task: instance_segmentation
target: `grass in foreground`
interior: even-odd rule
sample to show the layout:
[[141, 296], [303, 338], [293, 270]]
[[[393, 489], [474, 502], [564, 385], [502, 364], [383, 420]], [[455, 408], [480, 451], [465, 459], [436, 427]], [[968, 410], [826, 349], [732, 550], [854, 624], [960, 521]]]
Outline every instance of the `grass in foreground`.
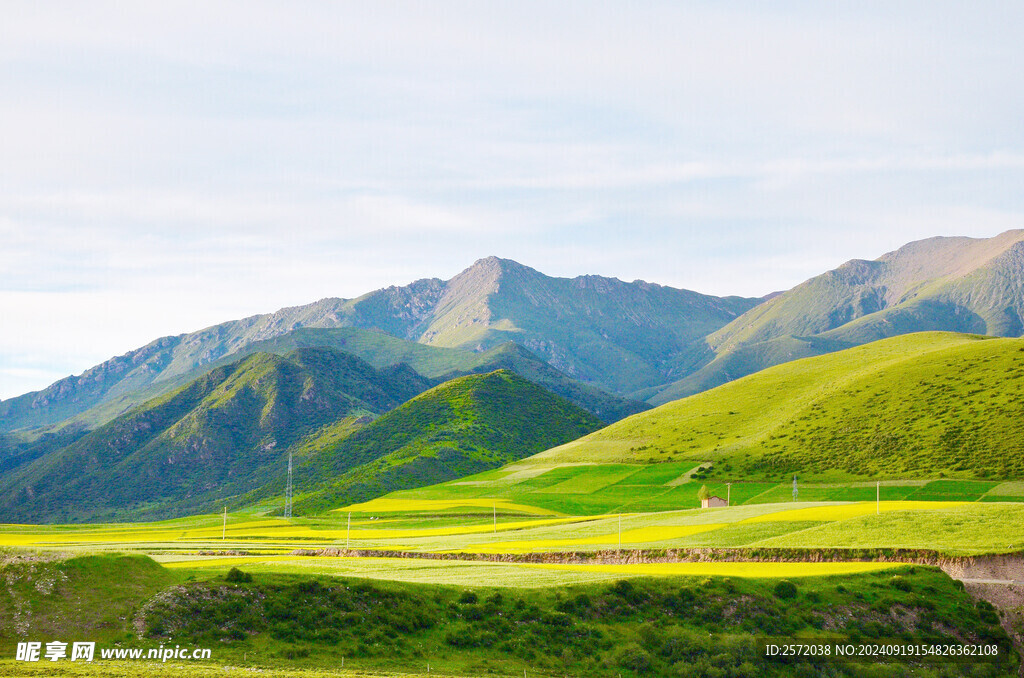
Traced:
[[[551, 675], [623, 676], [659, 675], [784, 676], [819, 674], [823, 666], [808, 659], [782, 665], [766, 658], [754, 635], [813, 638], [833, 637], [858, 642], [973, 642], [998, 645], [1001, 657], [995, 663], [918, 665], [915, 676], [1002, 676], [1013, 670], [1016, 659], [991, 607], [975, 604], [958, 585], [936, 568], [897, 566], [884, 570], [828, 576], [760, 578], [739, 563], [722, 563], [737, 568], [728, 577], [680, 576], [676, 569], [614, 568], [553, 568], [560, 573], [596, 571], [616, 579], [543, 588], [495, 588], [494, 577], [476, 582], [452, 564], [456, 586], [262, 572], [228, 573], [182, 569], [168, 571], [141, 557], [92, 556], [64, 561], [9, 560], [1, 567], [5, 580], [24, 582], [17, 599], [0, 597], [0, 656], [11, 657], [17, 640], [95, 640], [99, 647], [145, 648], [173, 645], [213, 649], [215, 663], [291, 677], [297, 669], [325, 672], [344, 663], [351, 676], [367, 671], [394, 674], [424, 673], [429, 662], [432, 675]], [[58, 667], [67, 675], [148, 676], [158, 671], [151, 663], [104, 665], [81, 669], [64, 662]], [[831, 676], [907, 676], [903, 665], [828, 664]], [[55, 667], [37, 664], [35, 674], [23, 664], [7, 675], [52, 675]], [[208, 668], [184, 664], [185, 669], [170, 669], [170, 675], [202, 675]], [[80, 593], [95, 591], [84, 609]], [[400, 566], [411, 570], [421, 563], [403, 562]], [[520, 568], [546, 573], [550, 567]], [[121, 601], [108, 611], [107, 599]], [[22, 627], [7, 623], [17, 616]]]

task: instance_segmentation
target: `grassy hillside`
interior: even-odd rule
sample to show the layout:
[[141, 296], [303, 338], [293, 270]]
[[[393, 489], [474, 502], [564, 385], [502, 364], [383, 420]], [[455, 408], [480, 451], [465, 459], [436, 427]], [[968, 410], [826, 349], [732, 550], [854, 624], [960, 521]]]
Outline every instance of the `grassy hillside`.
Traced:
[[288, 448], [309, 443], [308, 436], [335, 438], [351, 429], [356, 418], [368, 418], [391, 409], [429, 386], [427, 382], [405, 365], [379, 371], [358, 358], [331, 349], [311, 348], [297, 350], [284, 357], [261, 353], [211, 371], [182, 388], [147, 403], [62, 448], [52, 451], [0, 478], [0, 512], [8, 521], [74, 520], [116, 516], [176, 515], [207, 509], [233, 495], [244, 493], [283, 473]]
[[752, 309], [706, 338], [713, 355], [713, 361], [656, 394], [648, 394], [652, 403], [661, 404], [789, 360], [816, 355], [901, 334], [938, 330], [1012, 337], [1024, 334], [1024, 230], [1015, 230], [987, 239], [957, 238], [935, 238], [914, 242], [872, 261], [854, 260], [810, 280]]
[[[631, 415], [648, 410], [651, 406], [641, 401], [618, 397], [596, 387], [569, 378], [520, 345], [510, 341], [475, 356], [475, 364], [465, 367], [461, 372], [481, 374], [501, 369], [513, 372], [586, 410], [605, 423], [612, 423]], [[445, 380], [458, 376], [457, 372], [440, 377]]]
[[1024, 408], [1018, 396], [1024, 386], [1024, 340], [987, 338], [947, 333], [923, 333], [892, 338], [824, 356], [787, 363], [627, 419], [580, 440], [543, 453], [523, 463], [579, 462], [624, 463], [692, 460], [715, 462], [711, 475], [722, 478], [783, 479], [795, 473], [809, 480], [886, 479], [944, 476], [962, 478], [1024, 478]]
[[183, 579], [177, 572], [164, 568], [145, 555], [84, 555], [68, 559], [25, 552], [9, 551], [0, 554], [0, 573], [6, 584], [0, 588], [0, 644], [13, 646], [16, 641], [43, 639], [59, 639], [65, 642], [86, 641], [111, 644], [132, 638], [131, 620], [139, 613], [144, 602], [161, 590]]
[[[505, 369], [490, 373], [457, 378], [425, 392], [334, 445], [327, 446], [306, 459], [296, 475], [300, 494], [295, 501], [295, 512], [311, 512], [373, 498], [395, 490], [433, 484], [494, 468], [589, 433], [602, 426], [602, 422], [582, 409]], [[278, 490], [278, 485], [271, 485], [268, 490]]]
[[353, 354], [379, 368], [405, 363], [421, 374], [439, 383], [464, 375], [488, 373], [500, 369], [509, 370], [582, 407], [608, 424], [649, 408], [645, 403], [619, 397], [601, 389], [568, 377], [519, 344], [509, 341], [482, 352], [477, 352], [426, 345], [393, 337], [378, 331], [349, 328], [332, 329], [300, 329], [277, 338], [253, 344], [252, 349], [280, 354], [304, 346], [330, 346]]

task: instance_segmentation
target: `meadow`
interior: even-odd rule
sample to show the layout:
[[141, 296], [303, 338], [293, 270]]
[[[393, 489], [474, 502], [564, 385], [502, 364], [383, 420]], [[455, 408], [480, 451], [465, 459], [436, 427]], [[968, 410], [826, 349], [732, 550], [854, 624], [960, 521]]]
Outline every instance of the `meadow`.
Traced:
[[284, 519], [250, 512], [229, 515], [225, 526], [222, 516], [211, 515], [151, 523], [92, 525], [5, 525], [0, 530], [0, 547], [69, 553], [84, 552], [136, 552], [150, 554], [162, 562], [204, 561], [214, 554], [263, 559], [260, 568], [272, 569], [283, 560], [264, 559], [269, 556], [288, 556], [293, 550], [341, 549], [502, 555], [553, 552], [603, 552], [612, 550], [710, 548], [923, 549], [954, 555], [1024, 551], [1024, 503], [972, 501], [793, 502], [591, 516], [538, 514], [531, 506], [522, 514], [516, 504], [475, 500], [442, 504], [385, 498], [321, 517]]
[[[731, 506], [792, 502], [792, 478], [782, 482], [715, 480], [711, 462], [665, 462], [654, 464], [591, 464], [546, 462], [538, 455], [522, 462], [440, 485], [393, 493], [379, 500], [387, 503], [369, 502], [359, 507], [360, 512], [392, 512], [399, 502], [440, 502], [449, 507], [453, 505], [489, 507], [493, 501], [504, 502], [567, 515], [593, 515], [621, 513], [671, 511], [700, 507], [698, 493], [705, 485], [711, 494], [728, 500]], [[940, 478], [928, 479], [891, 479], [879, 483], [860, 481], [834, 482], [806, 482], [798, 477], [798, 499], [802, 501], [875, 501], [877, 496], [886, 501], [1024, 502], [1024, 483]]]

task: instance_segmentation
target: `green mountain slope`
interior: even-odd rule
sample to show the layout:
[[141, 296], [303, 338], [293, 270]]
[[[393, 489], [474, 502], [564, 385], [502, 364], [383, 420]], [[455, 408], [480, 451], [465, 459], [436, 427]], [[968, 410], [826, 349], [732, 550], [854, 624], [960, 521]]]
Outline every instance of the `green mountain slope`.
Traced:
[[594, 386], [571, 379], [519, 344], [509, 341], [482, 352], [475, 352], [430, 346], [392, 337], [379, 331], [352, 328], [320, 329], [307, 328], [295, 331], [274, 339], [252, 344], [253, 349], [280, 354], [302, 346], [330, 346], [352, 353], [379, 368], [405, 363], [424, 376], [438, 383], [469, 374], [478, 374], [507, 369], [573, 402], [608, 423], [650, 408], [645, 403], [616, 396]]
[[474, 354], [475, 362], [459, 371], [441, 377], [442, 381], [469, 373], [482, 374], [501, 369], [513, 372], [586, 410], [605, 423], [611, 423], [636, 413], [648, 410], [651, 406], [641, 401], [618, 397], [596, 387], [567, 377], [531, 352], [518, 344], [510, 341], [479, 354]]
[[211, 509], [225, 498], [252, 490], [274, 477], [282, 475], [288, 448], [304, 444], [308, 438], [338, 437], [351, 430], [355, 419], [368, 419], [393, 408], [428, 387], [429, 383], [404, 364], [378, 371], [364, 361], [332, 349], [304, 347], [284, 356], [260, 353], [212, 370], [184, 387], [149, 402], [71, 443], [0, 477], [0, 521], [94, 519], [117, 516], [138, 518], [193, 513]]
[[937, 330], [1015, 337], [1024, 333], [1024, 230], [1015, 230], [987, 239], [941, 237], [913, 242], [874, 261], [854, 260], [766, 301], [707, 337], [707, 344], [715, 357], [705, 366], [653, 395], [647, 394], [654, 405], [676, 399], [785, 361], [816, 355], [901, 334]]
[[[793, 476], [798, 475], [801, 501], [875, 501], [877, 491], [882, 501], [924, 500], [999, 502], [1024, 502], [1024, 408], [1019, 396], [1024, 386], [1024, 340], [941, 333], [921, 333], [896, 337], [826, 355], [787, 363], [623, 420], [587, 436], [495, 470], [443, 484], [395, 493], [387, 498], [408, 501], [498, 499], [572, 515], [666, 511], [699, 507], [698, 491], [705, 483], [711, 492], [738, 504], [790, 502]], [[737, 530], [737, 540], [761, 533]]]
[[[506, 369], [485, 374], [460, 377], [429, 390], [383, 416], [341, 441], [307, 457], [296, 473], [296, 512], [312, 512], [380, 496], [394, 490], [424, 486], [487, 470], [577, 438], [602, 426], [598, 418]], [[253, 497], [281, 490], [279, 482]]]
[[[410, 342], [471, 352], [485, 351], [509, 341], [519, 343], [569, 377], [622, 395], [636, 390], [661, 384], [673, 376], [679, 352], [705, 353], [703, 338], [754, 306], [760, 299], [720, 298], [637, 281], [630, 283], [594, 275], [571, 279], [551, 278], [518, 263], [491, 257], [478, 262], [450, 280], [424, 279], [403, 287], [387, 287], [350, 300], [329, 298], [315, 303], [225, 323], [188, 334], [163, 338], [36, 392], [0, 402], [0, 432], [54, 425], [93, 409], [80, 423], [90, 428], [141, 402], [185, 383], [223, 359], [233, 360], [256, 345], [307, 328], [370, 328]], [[437, 368], [454, 359], [379, 341], [370, 352], [407, 354]], [[436, 374], [473, 369], [451, 363]]]
[[[646, 403], [613, 395], [599, 388], [570, 379], [521, 346], [510, 341], [482, 353], [428, 346], [390, 336], [380, 331], [355, 328], [301, 328], [275, 338], [250, 344], [233, 354], [180, 375], [108, 399], [60, 423], [53, 431], [58, 435], [78, 434], [97, 427], [136, 406], [192, 381], [212, 368], [230, 364], [245, 356], [260, 352], [284, 355], [301, 348], [327, 347], [350, 353], [381, 369], [405, 363], [436, 384], [465, 374], [490, 372], [499, 369], [509, 369], [557, 394], [567, 398], [608, 423], [650, 408]], [[13, 434], [24, 437], [24, 433]]]
[[1018, 395], [1024, 390], [1024, 339], [997, 339], [947, 333], [921, 333], [896, 337], [822, 356], [783, 364], [629, 418], [579, 440], [524, 460], [522, 465], [562, 463], [641, 463], [690, 460], [714, 462], [713, 477], [782, 479], [794, 474], [819, 479], [947, 477], [970, 478], [1024, 478], [1024, 404]]

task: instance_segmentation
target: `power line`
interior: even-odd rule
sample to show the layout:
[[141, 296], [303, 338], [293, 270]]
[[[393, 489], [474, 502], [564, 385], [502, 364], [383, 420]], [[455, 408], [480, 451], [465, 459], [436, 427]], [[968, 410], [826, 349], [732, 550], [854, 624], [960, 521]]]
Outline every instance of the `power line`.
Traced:
[[292, 516], [292, 451], [289, 450], [287, 474], [287, 479], [285, 501], [284, 517], [289, 520]]

